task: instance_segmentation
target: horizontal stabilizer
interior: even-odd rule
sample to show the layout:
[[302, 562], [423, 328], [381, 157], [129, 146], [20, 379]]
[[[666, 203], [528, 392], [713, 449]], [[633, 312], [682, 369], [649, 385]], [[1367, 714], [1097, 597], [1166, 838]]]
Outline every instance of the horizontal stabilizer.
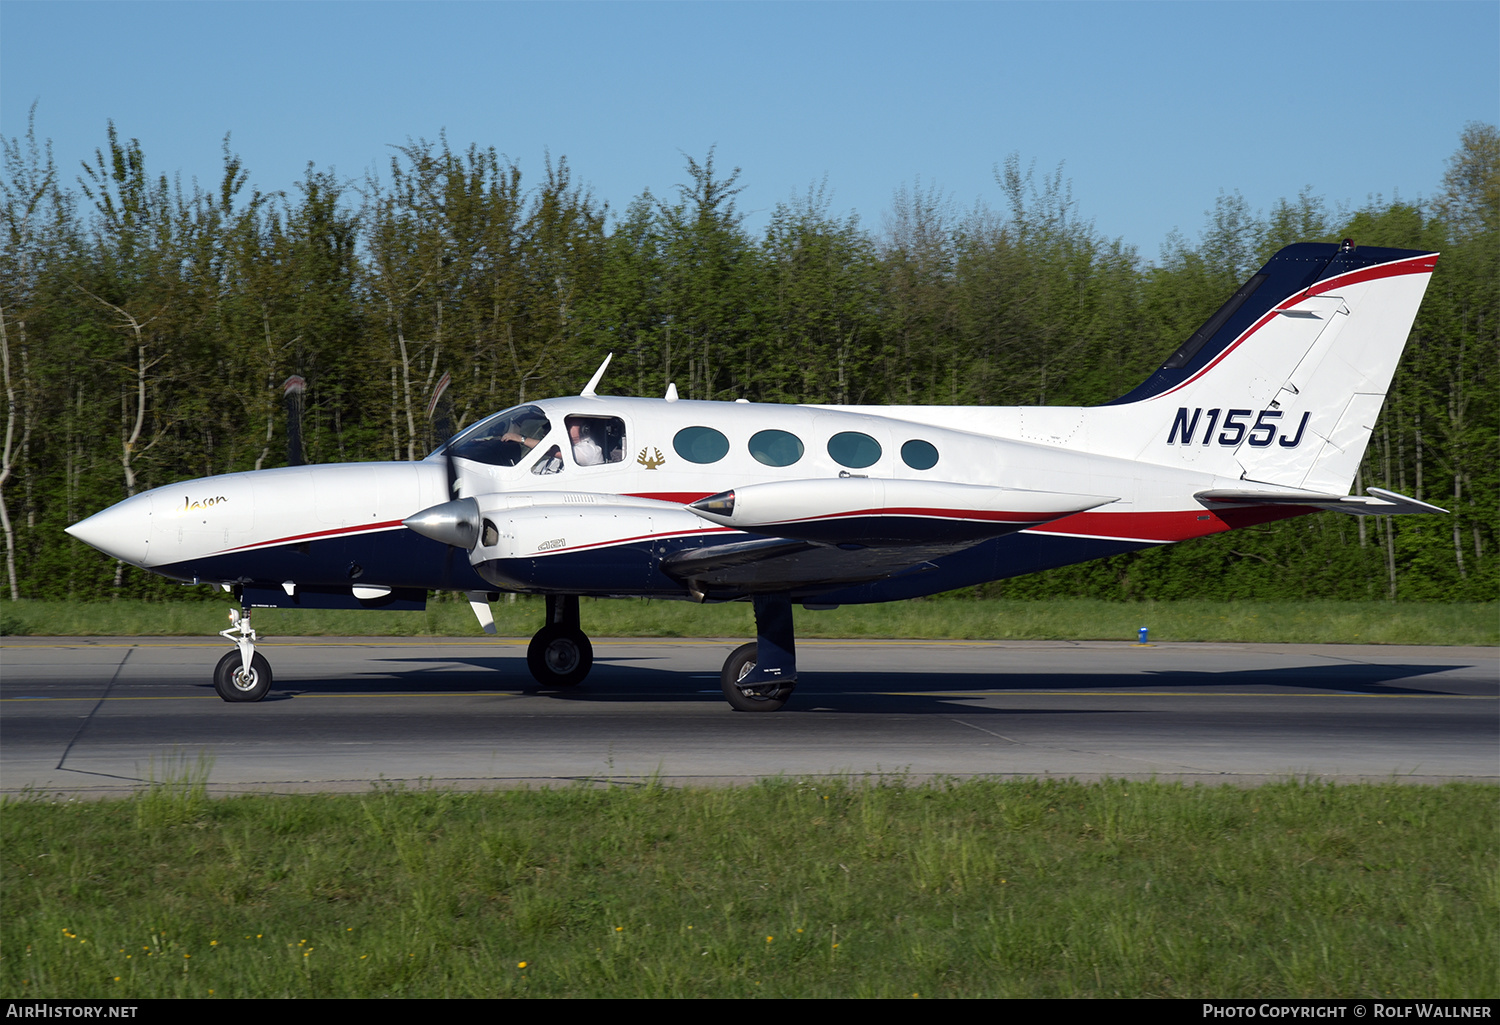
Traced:
[[1263, 491], [1236, 489], [1217, 489], [1199, 492], [1194, 496], [1201, 501], [1214, 504], [1293, 505], [1316, 507], [1356, 515], [1445, 514], [1448, 510], [1387, 490], [1371, 487], [1368, 496], [1336, 496], [1319, 493], [1287, 490]]
[[1003, 536], [1118, 500], [1110, 497], [1036, 491], [943, 482], [848, 477], [778, 481], [745, 486], [691, 503], [687, 508], [710, 522], [758, 534], [831, 544], [868, 546], [968, 542]]

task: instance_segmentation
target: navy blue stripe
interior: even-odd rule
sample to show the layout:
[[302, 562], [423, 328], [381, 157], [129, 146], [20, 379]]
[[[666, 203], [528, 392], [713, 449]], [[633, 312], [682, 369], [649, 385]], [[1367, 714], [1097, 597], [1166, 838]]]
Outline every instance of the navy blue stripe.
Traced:
[[[407, 530], [336, 538], [243, 553], [231, 553], [158, 568], [157, 572], [178, 578], [238, 582], [254, 590], [264, 603], [317, 607], [332, 599], [311, 596], [340, 592], [356, 583], [422, 590], [491, 591], [499, 584], [518, 590], [605, 596], [624, 594], [683, 598], [685, 585], [660, 571], [663, 557], [724, 544], [725, 536], [658, 539], [584, 551], [491, 563], [487, 569], [495, 582], [482, 578], [470, 567], [467, 552], [445, 546]], [[989, 540], [954, 554], [937, 557], [883, 580], [849, 586], [823, 584], [794, 589], [792, 599], [853, 605], [918, 597], [1153, 546], [1149, 542], [1020, 533]], [[305, 596], [302, 602], [279, 600], [280, 583], [294, 579]], [[403, 603], [416, 600], [416, 594], [400, 594]], [[858, 553], [850, 553], [850, 564], [858, 563]], [[334, 607], [371, 606], [356, 602]], [[362, 571], [358, 577], [349, 576], [354, 567]]]
[[185, 580], [196, 578], [276, 587], [290, 579], [307, 588], [338, 587], [359, 584], [407, 588], [490, 591], [494, 589], [472, 570], [466, 551], [449, 547], [406, 529], [311, 540], [295, 544], [211, 556], [153, 568], [153, 572]]

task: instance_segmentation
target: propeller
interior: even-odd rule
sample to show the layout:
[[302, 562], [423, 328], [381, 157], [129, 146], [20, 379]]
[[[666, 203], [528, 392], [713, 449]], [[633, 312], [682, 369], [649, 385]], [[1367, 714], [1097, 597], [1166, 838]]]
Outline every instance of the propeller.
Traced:
[[447, 494], [451, 497], [455, 495], [459, 484], [458, 468], [448, 443], [451, 439], [451, 401], [442, 401], [446, 391], [451, 382], [451, 374], [445, 371], [435, 387], [427, 408], [427, 415], [432, 422], [435, 435], [442, 448], [447, 479]]
[[302, 450], [301, 431], [302, 395], [306, 388], [305, 378], [295, 374], [288, 377], [282, 386], [287, 414], [287, 426], [288, 466], [299, 466], [306, 465]]
[[405, 525], [417, 532], [447, 545], [444, 564], [446, 573], [451, 579], [455, 553], [462, 549], [472, 550], [479, 537], [479, 523], [478, 504], [472, 499], [455, 499], [460, 483], [460, 474], [450, 443], [452, 439], [451, 421], [452, 402], [444, 397], [451, 382], [451, 373], [445, 371], [435, 386], [427, 407], [427, 413], [443, 455], [446, 478], [446, 495], [449, 501], [418, 513], [404, 521]]

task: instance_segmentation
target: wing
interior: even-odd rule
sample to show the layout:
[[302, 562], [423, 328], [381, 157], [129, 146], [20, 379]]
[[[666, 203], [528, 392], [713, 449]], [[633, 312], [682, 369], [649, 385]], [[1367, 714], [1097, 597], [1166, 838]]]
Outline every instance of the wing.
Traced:
[[762, 537], [676, 553], [662, 561], [661, 571], [685, 584], [694, 598], [780, 592], [865, 582], [928, 569], [932, 559], [958, 552], [978, 543], [1116, 501], [1112, 498], [947, 483], [848, 477], [839, 479], [781, 481], [747, 486], [699, 500], [687, 507], [703, 519]]
[[779, 481], [747, 486], [696, 501], [687, 508], [711, 522], [758, 534], [839, 545], [879, 547], [935, 544], [957, 550], [980, 541], [1019, 531], [1116, 501], [1117, 498], [939, 482], [849, 477]]

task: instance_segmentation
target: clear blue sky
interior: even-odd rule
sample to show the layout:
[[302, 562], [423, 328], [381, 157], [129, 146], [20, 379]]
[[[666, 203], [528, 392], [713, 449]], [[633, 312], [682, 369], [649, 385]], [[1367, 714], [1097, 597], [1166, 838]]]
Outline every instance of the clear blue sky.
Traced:
[[617, 212], [647, 188], [664, 197], [683, 179], [683, 153], [702, 158], [714, 144], [722, 168], [742, 167], [740, 207], [758, 231], [772, 206], [827, 178], [834, 213], [857, 212], [866, 226], [879, 230], [898, 186], [938, 186], [960, 210], [980, 201], [1002, 206], [993, 171], [1011, 152], [1047, 171], [1062, 163], [1084, 215], [1152, 260], [1173, 228], [1196, 238], [1218, 193], [1238, 190], [1258, 210], [1309, 186], [1332, 205], [1361, 206], [1373, 194], [1412, 200], [1434, 195], [1466, 121], [1500, 121], [1500, 5], [1494, 2], [1030, 3], [780, 3], [40, 2], [0, 0], [0, 134], [23, 135], [30, 106], [68, 179], [105, 139], [106, 120], [141, 142], [151, 169], [214, 186], [226, 132], [261, 190], [290, 189], [310, 162], [354, 180], [388, 166], [391, 145], [444, 132], [457, 149], [474, 142], [509, 155], [534, 182], [547, 154], [567, 157], [577, 176]]

